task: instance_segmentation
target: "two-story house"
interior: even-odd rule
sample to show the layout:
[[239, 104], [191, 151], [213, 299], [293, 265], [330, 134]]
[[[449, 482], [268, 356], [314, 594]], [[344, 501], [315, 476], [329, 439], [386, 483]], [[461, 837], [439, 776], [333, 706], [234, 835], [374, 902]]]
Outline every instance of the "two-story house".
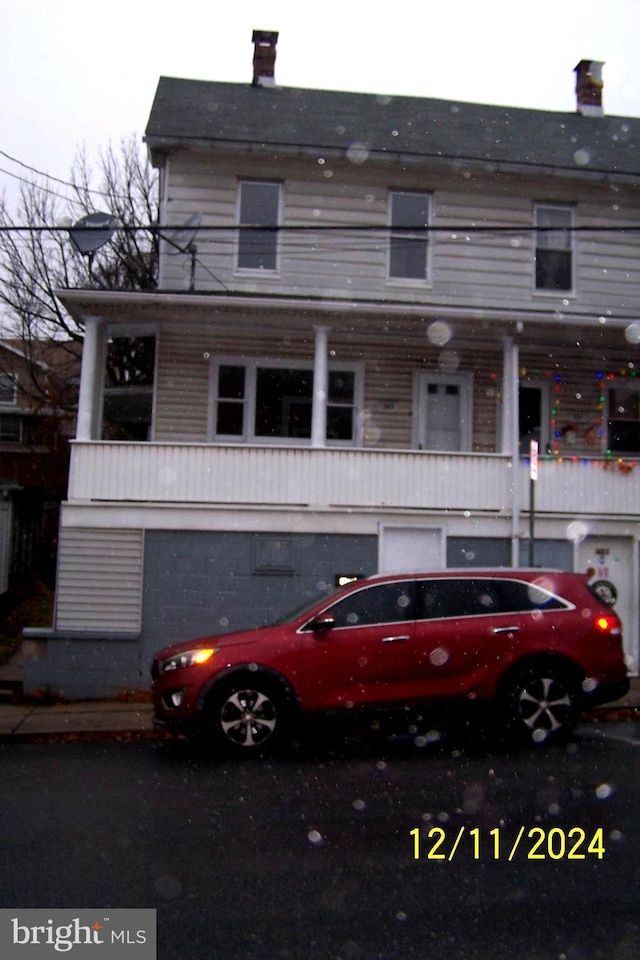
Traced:
[[[640, 453], [640, 120], [603, 115], [599, 65], [584, 61], [577, 67], [578, 106], [573, 114], [417, 98], [278, 87], [274, 82], [275, 34], [256, 34], [255, 77], [245, 84], [160, 78], [145, 138], [161, 179], [161, 266], [157, 293], [60, 290], [60, 298], [85, 329], [78, 425], [61, 525], [55, 622], [24, 669], [27, 689], [49, 686], [68, 696], [98, 696], [147, 685], [151, 652], [168, 642], [265, 623], [346, 578], [380, 571], [527, 564], [593, 571], [616, 590], [631, 671], [638, 668]], [[104, 391], [105, 357], [137, 337], [154, 353], [153, 376], [131, 402], [137, 432], [126, 440], [102, 429], [110, 391]], [[541, 445], [532, 518], [529, 456], [531, 437]]]

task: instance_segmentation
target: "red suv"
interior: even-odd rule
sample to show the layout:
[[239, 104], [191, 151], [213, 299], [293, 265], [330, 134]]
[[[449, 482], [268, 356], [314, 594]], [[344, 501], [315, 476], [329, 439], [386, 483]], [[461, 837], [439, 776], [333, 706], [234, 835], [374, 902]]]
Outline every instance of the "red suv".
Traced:
[[151, 666], [156, 723], [177, 731], [206, 734], [215, 744], [248, 754], [272, 747], [295, 728], [302, 716], [443, 704], [491, 704], [504, 729], [539, 743], [570, 730], [584, 706], [616, 699], [628, 690], [620, 619], [589, 587], [587, 575], [551, 571], [507, 569], [385, 576], [362, 579], [275, 625], [181, 643], [158, 652]]

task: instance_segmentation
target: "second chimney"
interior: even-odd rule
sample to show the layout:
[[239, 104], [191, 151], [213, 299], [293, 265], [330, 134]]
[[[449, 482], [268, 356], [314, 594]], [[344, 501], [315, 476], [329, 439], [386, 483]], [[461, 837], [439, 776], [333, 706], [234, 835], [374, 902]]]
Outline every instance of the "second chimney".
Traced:
[[275, 70], [276, 48], [279, 32], [254, 30], [252, 37], [252, 41], [254, 45], [253, 72], [253, 85], [271, 86], [275, 85]]
[[585, 116], [603, 116], [602, 93], [603, 86], [602, 73], [604, 63], [599, 61], [582, 60], [574, 69], [576, 77], [577, 112]]

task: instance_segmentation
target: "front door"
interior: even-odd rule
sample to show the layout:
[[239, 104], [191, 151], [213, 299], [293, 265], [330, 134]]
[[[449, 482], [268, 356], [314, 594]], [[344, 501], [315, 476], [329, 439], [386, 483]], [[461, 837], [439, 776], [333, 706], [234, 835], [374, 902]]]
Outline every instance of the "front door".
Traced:
[[464, 374], [442, 374], [422, 371], [418, 376], [416, 389], [415, 446], [421, 450], [454, 452], [468, 450], [470, 446], [471, 430], [471, 398], [470, 377]]

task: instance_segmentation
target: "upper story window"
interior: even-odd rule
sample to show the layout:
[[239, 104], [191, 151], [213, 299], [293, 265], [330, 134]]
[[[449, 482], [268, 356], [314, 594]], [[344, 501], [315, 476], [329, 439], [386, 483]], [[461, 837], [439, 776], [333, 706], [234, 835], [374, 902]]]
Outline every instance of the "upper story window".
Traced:
[[10, 374], [0, 374], [0, 405], [15, 406], [17, 402], [17, 385], [16, 378]]
[[239, 185], [238, 225], [242, 228], [239, 232], [237, 252], [237, 265], [239, 269], [276, 271], [277, 267], [278, 243], [278, 227], [280, 219], [280, 203], [281, 185], [277, 183], [254, 181], [242, 181]]
[[608, 451], [622, 455], [638, 455], [640, 451], [640, 390], [632, 387], [618, 387], [608, 390]]
[[429, 194], [412, 192], [391, 192], [389, 199], [389, 217], [390, 233], [389, 264], [388, 269], [390, 278], [408, 280], [427, 281], [429, 276], [428, 235], [431, 207], [431, 198]]
[[556, 205], [536, 205], [535, 210], [536, 246], [535, 253], [535, 290], [560, 291], [569, 291], [573, 289], [574, 233], [574, 211], [572, 207]]
[[[229, 359], [214, 364], [213, 380], [214, 390], [213, 434], [216, 439], [255, 442], [273, 442], [285, 440], [307, 440], [311, 439], [313, 387], [313, 368], [307, 364], [290, 364], [284, 366], [276, 361], [252, 361]], [[329, 371], [326, 438], [329, 443], [355, 444], [356, 440], [356, 399], [360, 387], [357, 366], [343, 366]]]

